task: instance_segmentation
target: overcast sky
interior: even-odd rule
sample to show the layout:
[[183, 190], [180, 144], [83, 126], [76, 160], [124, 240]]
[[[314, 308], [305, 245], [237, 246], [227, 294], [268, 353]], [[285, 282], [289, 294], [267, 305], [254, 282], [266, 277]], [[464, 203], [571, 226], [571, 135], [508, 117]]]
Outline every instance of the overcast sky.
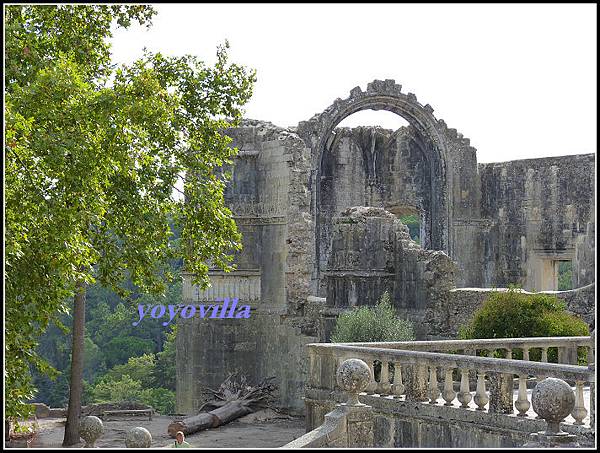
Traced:
[[[368, 4], [295, 5], [155, 4], [158, 13], [150, 29], [139, 27], [116, 31], [113, 41], [113, 56], [118, 63], [129, 63], [142, 54], [143, 47], [171, 55], [193, 54], [210, 63], [214, 62], [217, 45], [229, 39], [231, 60], [256, 69], [258, 78], [252, 100], [246, 105], [246, 117], [270, 121], [279, 126], [294, 126], [326, 108], [338, 97], [345, 98], [353, 87], [359, 85], [364, 89], [373, 79], [394, 79], [403, 86], [403, 92], [413, 92], [422, 104], [429, 103], [435, 110], [434, 114], [469, 138], [478, 151], [478, 162], [487, 162], [596, 152], [597, 21], [595, 4], [565, 5], [445, 5]], [[392, 113], [366, 111], [350, 116], [341, 125], [378, 125], [394, 129], [407, 122]]]

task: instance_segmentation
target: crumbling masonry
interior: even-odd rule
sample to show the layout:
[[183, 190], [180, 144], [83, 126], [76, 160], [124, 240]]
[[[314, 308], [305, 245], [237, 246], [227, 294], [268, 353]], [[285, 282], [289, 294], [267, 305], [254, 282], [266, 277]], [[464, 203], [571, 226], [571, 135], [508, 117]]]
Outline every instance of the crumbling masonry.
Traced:
[[[237, 270], [231, 273], [211, 272], [212, 287], [204, 292], [191, 285], [189, 276], [184, 276], [184, 304], [236, 297], [253, 308], [250, 319], [180, 319], [177, 341], [177, 404], [179, 413], [192, 413], [202, 405], [201, 387], [216, 388], [229, 372], [241, 371], [254, 380], [275, 375], [280, 388], [279, 405], [292, 411], [303, 411], [302, 398], [307, 366], [306, 343], [328, 340], [337, 313], [354, 305], [373, 304], [385, 289], [391, 291], [399, 315], [416, 322], [418, 339], [450, 339], [481, 303], [489, 288], [518, 284], [527, 290], [556, 290], [556, 274], [559, 261], [572, 261], [574, 291], [559, 292], [571, 311], [594, 323], [594, 208], [594, 154], [477, 164], [476, 151], [464, 136], [434, 117], [430, 104], [421, 105], [413, 93], [403, 93], [393, 80], [373, 81], [364, 92], [357, 86], [346, 100], [338, 99], [323, 112], [293, 128], [284, 129], [267, 122], [249, 120], [227, 131], [239, 151], [225, 197], [243, 236], [244, 249], [236, 259]], [[370, 127], [336, 128], [345, 117], [365, 109], [392, 111], [406, 119], [410, 125], [393, 131]], [[398, 217], [411, 213], [421, 217], [421, 246], [413, 242]]]

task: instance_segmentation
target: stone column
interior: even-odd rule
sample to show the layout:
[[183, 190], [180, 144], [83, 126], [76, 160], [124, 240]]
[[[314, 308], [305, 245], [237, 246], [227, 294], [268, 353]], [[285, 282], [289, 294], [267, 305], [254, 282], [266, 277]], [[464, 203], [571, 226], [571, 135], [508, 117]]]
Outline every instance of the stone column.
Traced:
[[406, 370], [404, 377], [406, 381], [406, 401], [418, 401], [422, 402], [428, 400], [428, 390], [427, 386], [428, 382], [427, 371], [427, 364], [415, 364], [405, 368]]
[[372, 407], [361, 403], [358, 398], [358, 394], [366, 389], [371, 380], [371, 373], [369, 367], [365, 362], [359, 359], [348, 359], [343, 362], [338, 369], [336, 375], [337, 382], [341, 390], [348, 394], [348, 402], [338, 405], [345, 410], [346, 416], [346, 433], [347, 437], [345, 443], [347, 447], [361, 447], [366, 448], [373, 447], [374, 443], [373, 413]]
[[351, 448], [369, 448], [374, 446], [374, 436], [373, 421], [374, 419], [372, 407], [366, 405], [364, 406], [354, 406], [348, 407], [347, 420], [347, 436], [348, 442], [347, 446]]
[[508, 374], [496, 372], [490, 372], [488, 376], [490, 384], [489, 387], [489, 413], [509, 414], [513, 414], [513, 383], [512, 374]]

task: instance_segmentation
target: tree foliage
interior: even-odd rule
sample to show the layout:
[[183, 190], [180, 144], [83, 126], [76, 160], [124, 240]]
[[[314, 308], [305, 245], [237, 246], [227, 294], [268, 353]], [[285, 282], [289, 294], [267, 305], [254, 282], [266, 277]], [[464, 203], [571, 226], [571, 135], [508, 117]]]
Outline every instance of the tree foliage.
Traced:
[[[211, 68], [193, 56], [171, 57], [149, 52], [132, 64], [117, 68], [111, 64], [108, 40], [113, 21], [124, 27], [135, 21], [148, 26], [155, 10], [145, 5], [11, 5], [5, 9], [5, 183], [6, 411], [8, 417], [27, 416], [25, 401], [34, 396], [29, 367], [31, 363], [44, 373], [53, 371], [36, 353], [38, 335], [70, 309], [66, 301], [74, 295], [76, 282], [98, 282], [126, 297], [130, 290], [122, 285], [127, 279], [142, 292], [162, 293], [173, 276], [168, 265], [174, 260], [184, 258], [188, 270], [195, 274], [197, 283], [206, 286], [208, 263], [229, 270], [233, 251], [240, 249], [240, 237], [230, 212], [223, 204], [224, 177], [217, 169], [231, 160], [237, 151], [229, 147], [230, 139], [218, 132], [241, 119], [241, 107], [251, 96], [255, 73], [228, 61], [227, 44], [217, 49], [217, 62]], [[170, 242], [172, 222], [181, 230], [182, 241]], [[172, 195], [182, 179], [186, 200]]]
[[337, 320], [331, 339], [332, 342], [341, 343], [356, 342], [406, 341], [415, 339], [413, 327], [410, 321], [401, 319], [396, 316], [395, 310], [391, 303], [389, 293], [385, 292], [380, 299], [379, 303], [374, 307], [365, 306], [357, 307], [340, 315]]
[[156, 354], [157, 358], [153, 373], [154, 382], [156, 387], [162, 387], [174, 391], [176, 390], [176, 348], [175, 343], [177, 332], [177, 324], [172, 324], [170, 329], [166, 336], [163, 351]]

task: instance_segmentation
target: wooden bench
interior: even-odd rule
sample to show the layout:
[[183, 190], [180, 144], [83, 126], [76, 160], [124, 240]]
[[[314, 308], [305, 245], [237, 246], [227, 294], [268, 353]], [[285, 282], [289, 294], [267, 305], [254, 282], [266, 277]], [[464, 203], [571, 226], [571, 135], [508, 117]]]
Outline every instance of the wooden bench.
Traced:
[[103, 411], [102, 419], [106, 420], [109, 415], [148, 415], [150, 422], [152, 419], [153, 409], [134, 409], [130, 410], [109, 410]]

